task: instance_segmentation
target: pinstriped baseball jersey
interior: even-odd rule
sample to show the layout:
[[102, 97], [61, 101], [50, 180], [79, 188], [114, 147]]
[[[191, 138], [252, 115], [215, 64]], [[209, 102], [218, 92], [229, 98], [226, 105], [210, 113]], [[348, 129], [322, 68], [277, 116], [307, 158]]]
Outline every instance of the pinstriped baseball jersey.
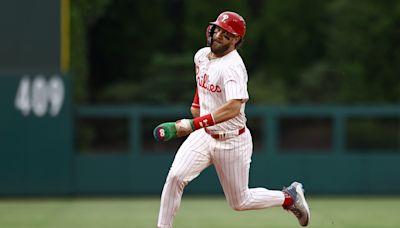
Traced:
[[249, 98], [247, 87], [248, 75], [244, 64], [238, 52], [235, 50], [220, 58], [209, 60], [207, 55], [211, 52], [209, 47], [206, 47], [199, 50], [195, 55], [194, 60], [196, 67], [196, 74], [197, 88], [200, 104], [200, 116], [204, 115], [214, 111], [231, 99], [239, 99], [243, 101], [240, 114], [236, 117], [227, 121], [208, 128], [210, 131], [228, 131], [243, 128], [246, 124], [245, 107], [245, 103]]

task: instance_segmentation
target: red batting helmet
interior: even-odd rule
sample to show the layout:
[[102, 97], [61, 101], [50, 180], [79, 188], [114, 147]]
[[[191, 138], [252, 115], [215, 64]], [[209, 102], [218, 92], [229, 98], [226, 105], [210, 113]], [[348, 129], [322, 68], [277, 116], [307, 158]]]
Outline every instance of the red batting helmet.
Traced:
[[236, 36], [241, 36], [239, 37], [244, 38], [246, 31], [246, 25], [245, 21], [242, 16], [234, 12], [227, 11], [222, 13], [218, 16], [218, 17], [215, 22], [210, 22], [210, 24], [218, 26], [223, 29]]

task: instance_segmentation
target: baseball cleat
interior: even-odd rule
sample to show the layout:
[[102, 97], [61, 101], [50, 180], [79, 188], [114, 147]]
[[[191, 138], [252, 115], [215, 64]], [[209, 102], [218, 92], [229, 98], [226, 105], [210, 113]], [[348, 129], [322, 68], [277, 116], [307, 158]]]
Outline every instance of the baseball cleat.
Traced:
[[304, 190], [302, 184], [297, 182], [293, 182], [289, 187], [283, 189], [283, 192], [285, 192], [292, 197], [293, 201], [293, 203], [289, 206], [284, 206], [284, 209], [289, 211], [293, 213], [297, 218], [301, 226], [306, 226], [309, 224], [310, 220], [310, 216], [311, 216], [308, 204], [307, 203], [304, 196]]

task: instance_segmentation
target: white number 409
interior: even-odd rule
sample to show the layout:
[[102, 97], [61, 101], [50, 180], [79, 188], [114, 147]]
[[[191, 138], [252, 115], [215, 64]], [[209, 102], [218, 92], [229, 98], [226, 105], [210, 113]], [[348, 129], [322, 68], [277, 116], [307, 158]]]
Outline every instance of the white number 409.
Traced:
[[51, 77], [47, 81], [44, 76], [39, 75], [31, 81], [30, 77], [24, 76], [21, 80], [17, 92], [14, 103], [16, 108], [21, 111], [23, 115], [28, 116], [31, 110], [32, 110], [35, 115], [39, 117], [44, 116], [48, 111], [51, 116], [57, 116], [62, 106], [64, 99], [64, 86], [63, 82], [60, 77], [56, 76]]

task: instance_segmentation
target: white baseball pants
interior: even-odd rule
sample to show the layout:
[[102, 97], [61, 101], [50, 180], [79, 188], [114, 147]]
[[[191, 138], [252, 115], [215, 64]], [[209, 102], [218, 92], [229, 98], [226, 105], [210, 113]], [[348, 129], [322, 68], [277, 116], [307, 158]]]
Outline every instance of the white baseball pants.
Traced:
[[238, 211], [260, 209], [276, 206], [281, 206], [284, 201], [284, 194], [280, 191], [270, 190], [263, 188], [253, 188], [249, 189], [248, 185], [249, 177], [249, 172], [253, 145], [251, 135], [248, 129], [242, 134], [229, 139], [219, 140], [214, 139], [204, 131], [204, 128], [191, 133], [178, 150], [166, 180], [161, 197], [161, 202], [158, 220], [158, 228], [171, 228], [177, 211], [180, 205], [182, 195], [184, 188], [189, 182], [195, 178], [206, 168], [212, 164], [214, 165], [227, 200], [232, 208]]

